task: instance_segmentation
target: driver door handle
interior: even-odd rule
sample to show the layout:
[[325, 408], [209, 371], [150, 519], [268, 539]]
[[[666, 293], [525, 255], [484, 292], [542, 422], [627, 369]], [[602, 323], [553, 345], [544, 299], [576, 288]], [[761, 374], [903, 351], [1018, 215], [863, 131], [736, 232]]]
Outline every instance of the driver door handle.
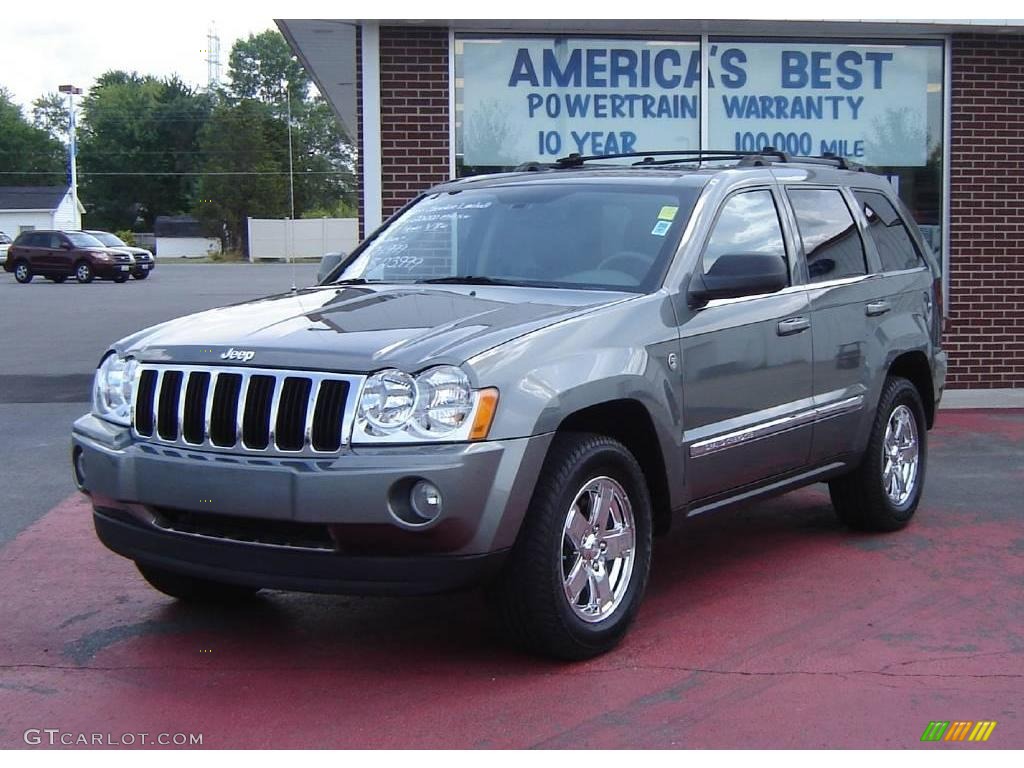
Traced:
[[876, 316], [884, 314], [890, 311], [891, 307], [890, 303], [887, 301], [881, 300], [866, 304], [866, 316]]
[[777, 335], [784, 336], [796, 334], [808, 329], [811, 326], [807, 317], [799, 316], [780, 321], [777, 327]]

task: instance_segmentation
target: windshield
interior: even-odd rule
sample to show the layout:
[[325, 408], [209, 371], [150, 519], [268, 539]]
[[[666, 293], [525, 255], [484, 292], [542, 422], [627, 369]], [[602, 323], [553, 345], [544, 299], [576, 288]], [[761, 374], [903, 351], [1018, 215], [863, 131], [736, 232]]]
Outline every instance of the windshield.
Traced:
[[657, 287], [689, 217], [698, 189], [647, 185], [558, 184], [528, 184], [437, 193], [417, 203], [363, 249], [336, 279], [396, 282], [449, 281], [479, 282], [606, 290], [649, 291]]
[[120, 238], [110, 233], [91, 233], [93, 237], [100, 241], [104, 246], [119, 247], [125, 247], [126, 245]]
[[70, 232], [65, 235], [75, 247], [83, 248], [90, 247], [102, 247], [103, 245], [96, 237], [82, 232]]

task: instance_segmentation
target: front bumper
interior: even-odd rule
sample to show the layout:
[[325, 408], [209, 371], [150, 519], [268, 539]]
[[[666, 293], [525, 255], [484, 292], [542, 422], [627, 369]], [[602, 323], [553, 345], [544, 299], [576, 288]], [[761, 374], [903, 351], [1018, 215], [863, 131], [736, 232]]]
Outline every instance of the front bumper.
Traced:
[[119, 276], [129, 277], [134, 268], [134, 264], [126, 262], [103, 262], [97, 261], [93, 263], [93, 271], [96, 277], [103, 279], [113, 279]]
[[[98, 535], [108, 547], [122, 555], [178, 571], [257, 586], [332, 592], [432, 592], [458, 588], [485, 577], [515, 540], [551, 436], [451, 445], [403, 446], [345, 448], [336, 456], [316, 459], [229, 455], [133, 441], [129, 430], [88, 415], [75, 422], [72, 441], [80, 488], [92, 498]], [[431, 481], [442, 492], [442, 511], [434, 520], [424, 524], [411, 517], [403, 504], [415, 480]]]
[[205, 579], [254, 587], [337, 594], [390, 595], [432, 594], [460, 590], [485, 582], [495, 574], [503, 561], [506, 551], [464, 556], [394, 556], [342, 555], [336, 552], [308, 550], [171, 533], [128, 517], [117, 511], [98, 508], [93, 513], [96, 532], [102, 543], [114, 552], [137, 562]]

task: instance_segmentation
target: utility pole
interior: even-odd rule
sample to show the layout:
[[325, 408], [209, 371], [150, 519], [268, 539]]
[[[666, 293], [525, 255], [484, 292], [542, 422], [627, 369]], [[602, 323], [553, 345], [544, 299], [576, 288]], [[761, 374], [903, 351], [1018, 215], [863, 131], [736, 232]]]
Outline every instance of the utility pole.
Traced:
[[212, 22], [208, 29], [207, 40], [206, 58], [208, 79], [208, 90], [212, 92], [216, 91], [220, 84], [221, 71], [220, 50], [220, 38], [216, 31], [216, 26]]
[[67, 94], [68, 100], [69, 122], [69, 151], [70, 185], [73, 207], [73, 214], [80, 227], [77, 185], [77, 153], [76, 130], [76, 116], [74, 104], [74, 96], [82, 93], [82, 89], [69, 84], [59, 86], [59, 92]]
[[286, 93], [288, 132], [289, 172], [290, 204], [290, 219], [288, 223], [288, 257], [292, 265], [292, 292], [297, 290], [295, 275], [294, 256], [293, 250], [295, 217], [294, 188], [292, 135], [292, 121], [290, 95], [290, 87], [287, 82], [285, 86]]

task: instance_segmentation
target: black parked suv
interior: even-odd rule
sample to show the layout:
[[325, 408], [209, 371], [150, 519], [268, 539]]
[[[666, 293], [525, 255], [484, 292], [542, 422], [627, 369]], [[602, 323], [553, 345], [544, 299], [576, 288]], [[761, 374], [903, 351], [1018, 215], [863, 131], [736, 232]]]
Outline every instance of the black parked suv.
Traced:
[[96, 279], [110, 279], [119, 284], [127, 281], [135, 265], [135, 257], [121, 249], [110, 248], [91, 235], [81, 231], [33, 230], [21, 233], [10, 247], [4, 267], [5, 271], [13, 273], [18, 283], [29, 283], [36, 274], [62, 284], [68, 277], [74, 276], [79, 283], [89, 283]]

